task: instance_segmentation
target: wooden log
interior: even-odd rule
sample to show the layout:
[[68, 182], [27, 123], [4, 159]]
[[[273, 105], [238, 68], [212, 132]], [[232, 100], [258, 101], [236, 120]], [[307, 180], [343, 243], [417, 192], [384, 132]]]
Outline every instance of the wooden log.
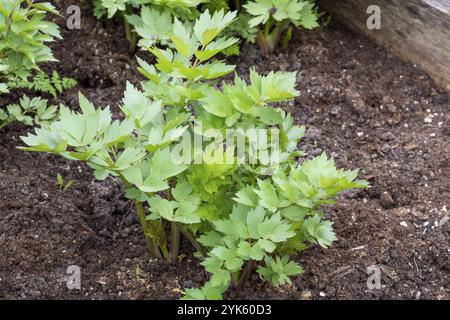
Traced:
[[[424, 70], [442, 87], [450, 90], [450, 0], [341, 0], [318, 0], [321, 7], [332, 14], [338, 20], [352, 29], [363, 33], [380, 44], [386, 46], [403, 59], [414, 63]], [[367, 8], [372, 5], [378, 5], [381, 10], [381, 29], [368, 30], [367, 19], [371, 16], [367, 12]]]

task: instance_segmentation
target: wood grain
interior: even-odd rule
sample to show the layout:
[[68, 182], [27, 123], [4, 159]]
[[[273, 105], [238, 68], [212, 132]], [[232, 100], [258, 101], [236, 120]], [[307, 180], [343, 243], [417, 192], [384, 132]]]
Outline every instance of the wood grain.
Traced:
[[[320, 5], [337, 19], [352, 29], [365, 34], [379, 43], [388, 47], [403, 59], [413, 62], [424, 70], [440, 85], [445, 88], [450, 89], [450, 0], [357, 0], [319, 0]], [[369, 16], [366, 12], [369, 5], [378, 5], [381, 9], [381, 30], [368, 30], [366, 23]]]

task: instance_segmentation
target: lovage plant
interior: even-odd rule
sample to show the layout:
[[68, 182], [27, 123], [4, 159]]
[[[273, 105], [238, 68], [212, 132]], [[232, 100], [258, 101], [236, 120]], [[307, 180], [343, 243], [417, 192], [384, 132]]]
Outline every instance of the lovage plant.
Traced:
[[4, 74], [1, 77], [3, 81], [14, 79], [27, 79], [31, 74], [31, 70], [38, 70], [38, 64], [43, 62], [56, 61], [50, 49], [45, 43], [53, 41], [57, 38], [61, 38], [58, 26], [54, 23], [45, 20], [46, 13], [50, 13], [58, 15], [58, 13], [52, 4], [48, 2], [36, 2], [32, 0], [3, 0], [0, 4], [0, 34], [1, 38], [0, 47], [0, 72]]
[[[136, 50], [138, 36], [143, 38], [145, 44], [149, 41], [156, 42], [164, 40], [167, 30], [167, 23], [171, 23], [173, 16], [183, 17], [186, 20], [194, 18], [198, 16], [197, 6], [211, 0], [94, 0], [94, 14], [97, 18], [101, 18], [105, 13], [110, 18], [119, 15], [123, 18], [126, 37], [130, 44], [129, 51], [133, 54]], [[140, 11], [140, 15], [136, 14]]]
[[253, 0], [244, 5], [249, 14], [254, 17], [248, 22], [250, 27], [260, 26], [257, 35], [257, 42], [262, 51], [266, 54], [274, 51], [279, 46], [280, 40], [286, 46], [292, 37], [293, 27], [302, 27], [306, 29], [311, 29], [319, 26], [317, 21], [318, 19], [318, 13], [314, 7], [314, 3], [309, 0]]
[[61, 78], [55, 70], [50, 77], [39, 68], [39, 63], [57, 61], [46, 43], [61, 39], [59, 28], [55, 23], [45, 20], [47, 13], [59, 15], [55, 7], [49, 2], [37, 2], [33, 0], [4, 0], [0, 4], [0, 93], [6, 93], [13, 89], [26, 89], [51, 94], [55, 97], [64, 90], [70, 89], [76, 85], [76, 81], [70, 78]]
[[[356, 180], [358, 171], [339, 170], [325, 154], [308, 161], [298, 161], [303, 154], [296, 148], [305, 128], [295, 125], [292, 116], [271, 105], [295, 98], [299, 93], [295, 88], [296, 73], [272, 72], [264, 76], [251, 69], [248, 82], [236, 75], [234, 81], [220, 86], [218, 82], [222, 77], [234, 71], [234, 67], [213, 58], [219, 53], [233, 45], [238, 39], [220, 37], [221, 33], [235, 18], [235, 13], [216, 12], [212, 16], [207, 10], [195, 22], [192, 29], [175, 19], [169, 35], [170, 47], [152, 47], [146, 49], [157, 58], [154, 66], [139, 58], [139, 70], [148, 80], [142, 83], [143, 92], [128, 83], [120, 109], [124, 119], [112, 121], [110, 109], [95, 108], [84, 96], [80, 95], [80, 114], [61, 106], [60, 118], [46, 127], [42, 127], [22, 139], [26, 144], [25, 150], [56, 153], [70, 160], [82, 160], [94, 169], [96, 178], [104, 180], [110, 175], [119, 178], [125, 187], [127, 197], [135, 203], [137, 214], [142, 225], [150, 253], [159, 258], [177, 260], [181, 234], [193, 244], [198, 258], [211, 276], [202, 288], [186, 289], [185, 299], [219, 299], [228, 288], [239, 288], [255, 270], [262, 279], [276, 286], [290, 283], [292, 277], [301, 273], [302, 269], [290, 256], [312, 245], [327, 247], [336, 239], [331, 223], [321, 209], [323, 205], [332, 203], [339, 192], [346, 189], [367, 187], [367, 182]], [[172, 227], [168, 238], [164, 226], [168, 223]]]
[[20, 100], [18, 104], [10, 104], [3, 110], [0, 109], [0, 129], [12, 123], [17, 121], [29, 126], [34, 125], [42, 125], [44, 126], [56, 119], [58, 107], [53, 105], [49, 106], [48, 107], [47, 100], [36, 97], [30, 99], [28, 96], [24, 95]]

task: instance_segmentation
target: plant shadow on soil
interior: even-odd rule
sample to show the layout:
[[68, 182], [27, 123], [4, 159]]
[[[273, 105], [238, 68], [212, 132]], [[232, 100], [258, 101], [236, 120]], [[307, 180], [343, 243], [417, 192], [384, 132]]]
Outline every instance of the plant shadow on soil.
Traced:
[[[275, 288], [263, 284], [255, 274], [240, 292], [230, 292], [225, 298], [237, 299], [449, 299], [450, 224], [448, 219], [450, 204], [450, 143], [450, 96], [437, 87], [425, 73], [402, 61], [383, 48], [333, 22], [329, 27], [296, 34], [287, 51], [264, 58], [253, 45], [244, 45], [240, 58], [231, 58], [230, 62], [238, 65], [237, 71], [246, 78], [251, 67], [264, 74], [272, 70], [297, 71], [300, 97], [281, 106], [295, 116], [296, 122], [307, 126], [307, 133], [300, 147], [311, 157], [324, 152], [334, 157], [339, 167], [362, 168], [361, 176], [371, 181], [372, 189], [341, 194], [338, 204], [326, 208], [339, 239], [329, 250], [313, 247], [295, 257], [307, 272], [294, 279], [293, 285]], [[119, 183], [111, 179], [99, 183], [86, 166], [44, 154], [26, 153], [16, 149], [27, 129], [15, 123], [2, 131], [0, 137], [0, 298], [41, 299], [177, 299], [184, 287], [199, 286], [207, 280], [207, 275], [192, 255], [191, 247], [184, 242], [179, 264], [149, 260], [139, 225]], [[88, 4], [83, 10], [82, 30], [69, 31], [62, 27], [64, 40], [54, 44], [52, 48], [60, 62], [45, 68], [57, 68], [61, 75], [78, 79], [78, 86], [55, 100], [75, 108], [79, 89], [97, 106], [110, 105], [116, 111], [127, 80], [137, 84], [141, 79], [136, 71], [136, 61], [127, 55], [127, 44], [120, 24], [110, 21], [97, 22], [92, 16], [92, 9]], [[69, 290], [66, 286], [66, 268], [70, 265], [81, 266], [82, 290]], [[378, 265], [381, 269], [382, 289], [367, 290], [367, 266]], [[77, 181], [67, 192], [59, 190], [56, 183], [56, 173]], [[0, 99], [1, 106], [18, 99], [17, 93]], [[54, 1], [64, 13], [67, 1]]]

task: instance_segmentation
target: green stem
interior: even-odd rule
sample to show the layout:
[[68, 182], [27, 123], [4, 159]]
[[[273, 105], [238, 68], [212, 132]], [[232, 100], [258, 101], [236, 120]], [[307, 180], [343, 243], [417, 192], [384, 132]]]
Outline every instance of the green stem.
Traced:
[[282, 33], [289, 24], [289, 20], [285, 20], [280, 22], [274, 21], [273, 19], [269, 19], [264, 26], [264, 30], [258, 30], [257, 37], [257, 43], [264, 55], [267, 55], [274, 52], [277, 47], [281, 37]]
[[234, 7], [235, 7], [234, 9], [238, 11], [240, 11], [241, 7], [241, 5], [240, 0], [234, 0]]
[[287, 26], [288, 26], [289, 22], [288, 20], [283, 20], [285, 21], [278, 22], [272, 32], [271, 32], [269, 44], [271, 52], [273, 52], [278, 46], [278, 44], [280, 40], [282, 32], [284, 31]]
[[131, 27], [126, 18], [126, 17], [125, 13], [123, 16], [124, 24], [126, 38], [130, 43], [131, 41], [131, 34], [132, 30], [131, 32]]
[[161, 259], [165, 259], [157, 245], [154, 244], [150, 236], [151, 234], [151, 230], [149, 230], [148, 223], [146, 219], [145, 212], [145, 211], [141, 203], [137, 201], [134, 201], [135, 206], [138, 217], [141, 225], [143, 229], [144, 235], [150, 255], [151, 254], [157, 258]]
[[179, 255], [180, 247], [180, 226], [175, 222], [171, 222], [171, 238], [170, 255], [170, 259], [175, 262]]
[[258, 46], [264, 55], [268, 55], [269, 51], [269, 47], [268, 44], [267, 39], [261, 30], [258, 30], [257, 37], [256, 41], [257, 41]]
[[7, 120], [9, 119], [6, 120], [2, 123], [0, 123], [0, 130], [2, 129], [6, 126], [12, 123], [14, 120]]
[[[150, 221], [147, 221], [144, 208], [141, 202], [135, 200], [134, 203], [136, 209], [136, 213], [138, 217], [143, 230], [144, 235], [147, 245], [148, 250], [151, 255], [156, 258], [164, 260], [168, 257], [167, 248], [165, 248], [165, 245], [161, 245], [164, 235], [159, 233], [157, 229], [155, 232], [154, 225], [153, 226]], [[119, 176], [125, 188], [130, 188], [131, 184], [121, 175]], [[159, 239], [158, 244], [154, 243], [153, 239]]]
[[181, 226], [179, 226], [180, 228], [181, 233], [186, 237], [197, 250], [202, 256], [204, 258], [206, 258], [207, 255], [205, 250], [201, 244], [196, 241], [192, 234], [190, 234], [190, 232], [186, 230]]
[[128, 40], [129, 44], [129, 52], [130, 54], [134, 54], [136, 52], [137, 46], [137, 34], [131, 29], [131, 25], [128, 22], [126, 18], [126, 14], [130, 14], [129, 13], [129, 9], [128, 8], [125, 15], [124, 13], [123, 15], [125, 31], [126, 39]]
[[232, 290], [237, 289], [238, 284], [239, 280], [239, 272], [234, 272], [233, 274], [232, 272], [231, 286]]

